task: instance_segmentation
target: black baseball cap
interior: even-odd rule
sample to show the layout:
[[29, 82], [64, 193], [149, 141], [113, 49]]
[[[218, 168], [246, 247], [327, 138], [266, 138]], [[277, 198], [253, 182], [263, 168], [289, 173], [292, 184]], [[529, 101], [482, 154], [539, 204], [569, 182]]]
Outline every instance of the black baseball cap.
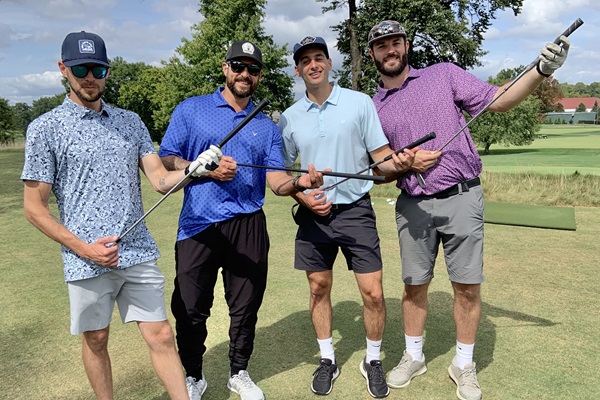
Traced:
[[322, 37], [307, 36], [300, 41], [300, 42], [295, 44], [293, 50], [293, 58], [296, 65], [298, 64], [301, 52], [311, 47], [316, 47], [322, 49], [329, 60], [329, 54], [327, 45], [325, 41]]
[[263, 66], [262, 55], [261, 50], [257, 46], [252, 43], [248, 41], [237, 41], [232, 44], [227, 53], [226, 57], [226, 61], [229, 61], [233, 59], [245, 57], [252, 59], [258, 63], [261, 67]]
[[399, 22], [392, 20], [385, 20], [376, 25], [369, 31], [368, 38], [368, 46], [372, 47], [373, 43], [378, 40], [389, 37], [398, 36], [402, 36], [406, 39], [406, 33], [403, 27]]

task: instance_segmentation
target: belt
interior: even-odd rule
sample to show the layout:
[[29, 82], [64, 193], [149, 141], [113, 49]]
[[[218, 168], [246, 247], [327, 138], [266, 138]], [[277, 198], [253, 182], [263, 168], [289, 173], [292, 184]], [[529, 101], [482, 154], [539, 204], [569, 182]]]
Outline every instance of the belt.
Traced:
[[359, 199], [351, 203], [341, 204], [343, 203], [336, 204], [332, 204], [331, 210], [342, 210], [349, 209], [355, 207], [358, 203], [362, 201], [370, 198], [370, 195], [368, 192]]
[[414, 196], [421, 198], [431, 198], [442, 199], [450, 197], [458, 194], [464, 192], [468, 192], [470, 188], [475, 187], [480, 185], [480, 177], [475, 178], [461, 182], [437, 193], [430, 195]]

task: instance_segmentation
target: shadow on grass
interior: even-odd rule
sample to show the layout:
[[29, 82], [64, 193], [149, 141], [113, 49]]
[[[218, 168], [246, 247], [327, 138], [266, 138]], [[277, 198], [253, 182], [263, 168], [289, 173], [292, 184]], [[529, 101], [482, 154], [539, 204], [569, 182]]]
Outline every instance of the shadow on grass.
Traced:
[[488, 154], [484, 154], [483, 150], [478, 150], [479, 155], [483, 157], [483, 156], [504, 155], [509, 155], [529, 153], [535, 153], [546, 152], [546, 150], [554, 150], [552, 149], [545, 149], [523, 148], [506, 148], [504, 149], [490, 149]]
[[[257, 329], [254, 353], [249, 366], [249, 372], [256, 383], [305, 364], [313, 364], [314, 368], [318, 366], [319, 353], [313, 328], [308, 310], [291, 314], [269, 326]], [[424, 349], [428, 363], [442, 355], [447, 358], [448, 365], [452, 360], [454, 353], [448, 354], [455, 347], [455, 328], [452, 315], [453, 299], [449, 293], [438, 291], [429, 294], [429, 313], [426, 325], [426, 338]], [[354, 301], [342, 301], [333, 306], [333, 323], [336, 358], [337, 363], [343, 369], [350, 358], [357, 352], [361, 354], [366, 351], [362, 304]], [[484, 302], [482, 306], [482, 317], [479, 329], [475, 354], [478, 370], [482, 370], [492, 363], [496, 340], [496, 324], [488, 317], [505, 317], [526, 325], [548, 327], [556, 325], [553, 321], [511, 310], [503, 309]], [[390, 371], [400, 359], [404, 348], [404, 331], [401, 318], [401, 298], [387, 298], [386, 302], [387, 312], [387, 322], [382, 349], [385, 353], [384, 362], [385, 370]], [[225, 384], [229, 371], [229, 362], [227, 356], [229, 349], [229, 341], [224, 341], [206, 351], [204, 359], [205, 370], [212, 398], [226, 398], [229, 394]], [[311, 376], [299, 377], [299, 385], [305, 386], [310, 382]], [[211, 381], [216, 383], [210, 386]]]
[[[450, 293], [438, 291], [429, 294], [429, 311], [426, 326], [426, 340], [424, 346], [424, 352], [430, 362], [440, 356], [444, 356], [455, 347], [455, 327], [452, 314], [453, 304], [453, 298]], [[475, 360], [477, 364], [477, 369], [481, 371], [492, 363], [496, 341], [496, 326], [490, 317], [499, 317], [508, 318], [521, 324], [542, 327], [550, 327], [557, 324], [553, 321], [535, 316], [497, 307], [489, 303], [482, 302], [482, 314], [476, 341], [475, 352]], [[447, 356], [448, 365], [452, 360], [454, 352]]]

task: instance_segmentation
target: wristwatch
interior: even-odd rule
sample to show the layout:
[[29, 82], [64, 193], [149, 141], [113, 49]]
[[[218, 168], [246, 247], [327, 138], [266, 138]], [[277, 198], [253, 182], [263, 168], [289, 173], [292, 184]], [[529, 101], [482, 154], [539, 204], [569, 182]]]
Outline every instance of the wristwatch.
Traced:
[[297, 176], [293, 179], [292, 183], [293, 187], [299, 192], [302, 192], [306, 190], [308, 188], [301, 187], [303, 186], [298, 185], [298, 180], [300, 177], [301, 176]]

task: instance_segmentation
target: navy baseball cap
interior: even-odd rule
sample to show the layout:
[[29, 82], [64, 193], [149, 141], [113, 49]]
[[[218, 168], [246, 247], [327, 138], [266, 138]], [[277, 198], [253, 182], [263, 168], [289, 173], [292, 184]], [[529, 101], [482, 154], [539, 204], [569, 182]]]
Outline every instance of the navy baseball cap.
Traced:
[[402, 36], [406, 39], [406, 33], [403, 27], [399, 22], [392, 20], [385, 20], [376, 25], [369, 31], [368, 38], [368, 46], [372, 47], [373, 43], [378, 40], [389, 37], [398, 36]]
[[311, 47], [316, 47], [322, 49], [329, 60], [329, 54], [327, 45], [325, 41], [322, 37], [307, 36], [300, 41], [300, 42], [295, 44], [293, 50], [293, 58], [296, 65], [298, 64], [301, 52]]
[[252, 43], [248, 41], [237, 41], [232, 44], [227, 53], [226, 57], [226, 61], [229, 61], [233, 59], [245, 57], [252, 59], [258, 63], [261, 67], [263, 66], [262, 55], [261, 50], [257, 46]]
[[62, 44], [61, 58], [65, 66], [69, 67], [82, 64], [91, 63], [99, 64], [110, 68], [107, 56], [105, 44], [101, 37], [93, 33], [82, 31], [70, 33], [66, 36]]

